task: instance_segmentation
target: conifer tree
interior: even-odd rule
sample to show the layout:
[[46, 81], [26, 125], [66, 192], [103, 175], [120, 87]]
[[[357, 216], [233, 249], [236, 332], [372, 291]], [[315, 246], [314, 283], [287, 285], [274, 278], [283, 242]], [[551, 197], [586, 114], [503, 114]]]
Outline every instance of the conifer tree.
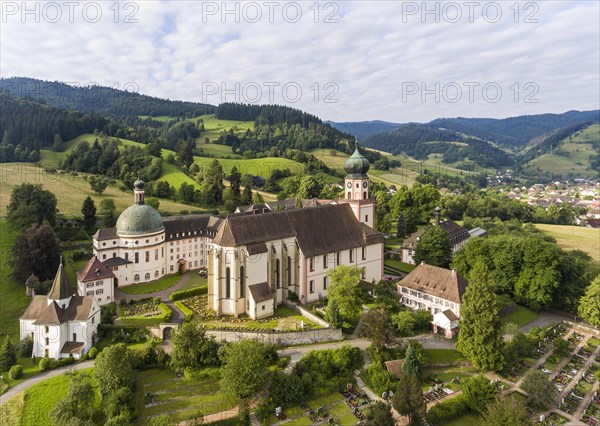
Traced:
[[422, 377], [422, 371], [421, 364], [416, 354], [415, 348], [412, 343], [409, 343], [407, 348], [404, 362], [402, 366], [403, 372], [408, 375], [413, 375], [419, 382]]
[[0, 371], [8, 371], [12, 366], [16, 364], [16, 356], [15, 349], [12, 343], [8, 337], [7, 337], [0, 349]]
[[82, 205], [81, 212], [83, 215], [83, 221], [85, 229], [89, 229], [93, 228], [96, 222], [96, 207], [94, 201], [89, 195], [84, 201]]
[[498, 371], [504, 366], [504, 360], [501, 351], [503, 345], [502, 330], [498, 308], [496, 304], [496, 297], [493, 291], [493, 285], [486, 265], [479, 260], [474, 266], [469, 276], [469, 284], [463, 297], [463, 302], [461, 308], [461, 318], [456, 348], [479, 369], [484, 371], [493, 370]]
[[412, 423], [415, 419], [424, 415], [426, 411], [426, 405], [422, 393], [421, 385], [415, 376], [411, 374], [405, 374], [403, 371], [400, 375], [396, 390], [392, 402], [393, 407], [402, 415], [407, 415]]

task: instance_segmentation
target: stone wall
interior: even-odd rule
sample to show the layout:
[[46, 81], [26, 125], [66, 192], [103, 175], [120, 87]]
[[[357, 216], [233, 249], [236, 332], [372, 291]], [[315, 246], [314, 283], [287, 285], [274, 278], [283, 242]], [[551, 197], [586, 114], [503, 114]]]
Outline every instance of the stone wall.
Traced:
[[279, 332], [236, 331], [216, 330], [207, 330], [206, 333], [209, 336], [214, 336], [216, 340], [229, 342], [233, 342], [245, 339], [255, 339], [267, 343], [272, 343], [280, 345], [298, 345], [342, 340], [343, 337], [340, 329], [328, 328], [319, 329], [303, 331]]
[[325, 328], [329, 328], [330, 324], [326, 321], [299, 305], [289, 301], [289, 300], [285, 299], [284, 304], [291, 309], [299, 313], [304, 317], [317, 324]]

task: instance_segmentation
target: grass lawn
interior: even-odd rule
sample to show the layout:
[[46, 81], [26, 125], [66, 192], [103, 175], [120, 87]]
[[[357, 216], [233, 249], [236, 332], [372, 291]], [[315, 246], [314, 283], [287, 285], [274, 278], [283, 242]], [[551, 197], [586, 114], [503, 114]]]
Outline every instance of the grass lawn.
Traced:
[[[0, 294], [1, 298], [0, 303], [0, 340], [3, 341], [6, 336], [10, 336], [14, 344], [19, 338], [19, 325], [18, 318], [30, 302], [30, 298], [26, 296], [24, 284], [15, 282], [10, 275], [11, 271], [9, 264], [10, 251], [14, 243], [17, 233], [6, 221], [0, 219]], [[0, 193], [4, 196], [4, 188]]]
[[180, 290], [184, 290], [197, 287], [206, 286], [207, 284], [207, 278], [203, 278], [199, 275], [197, 271], [188, 271], [187, 274], [189, 278], [187, 283], [180, 288]]
[[[193, 179], [187, 175], [183, 173], [179, 167], [173, 164], [163, 162], [162, 170], [162, 174], [158, 181], [158, 182], [165, 181], [177, 189], [181, 186], [184, 182], [190, 185], [194, 186], [195, 189], [200, 189], [200, 185]], [[163, 206], [161, 201], [161, 206], [158, 207], [160, 208]]]
[[[270, 177], [274, 169], [283, 169], [288, 168], [292, 174], [301, 175], [304, 173], [304, 165], [289, 159], [274, 157], [264, 157], [266, 158], [248, 159], [218, 159], [223, 168], [225, 175], [230, 174], [232, 168], [235, 166], [241, 174], [248, 174], [262, 176], [266, 178]], [[201, 170], [215, 160], [214, 158], [198, 157], [194, 157], [194, 162], [199, 166]]]
[[[22, 183], [40, 184], [43, 188], [52, 192], [57, 196], [57, 207], [61, 213], [67, 216], [81, 216], [81, 206], [84, 199], [88, 196], [92, 197], [97, 207], [104, 198], [114, 199], [118, 214], [133, 203], [133, 193], [120, 191], [117, 186], [108, 186], [101, 196], [92, 191], [88, 182], [83, 179], [84, 174], [80, 173], [77, 177], [70, 174], [48, 174], [38, 167], [31, 163], [0, 163], [0, 174], [2, 178], [2, 189], [0, 193], [0, 216], [5, 217], [6, 213], [6, 207], [10, 200], [10, 195], [13, 188]], [[172, 212], [188, 211], [192, 208], [187, 205], [178, 203], [165, 199], [160, 199], [160, 210]]]
[[[137, 424], [144, 425], [148, 417], [173, 412], [170, 416], [172, 420], [177, 422], [194, 418], [200, 412], [205, 415], [215, 413], [233, 408], [237, 402], [229, 399], [219, 390], [219, 377], [195, 377], [188, 379], [184, 377], [177, 378], [175, 374], [169, 370], [150, 369], [137, 372], [136, 398], [139, 414]], [[146, 407], [145, 400], [146, 392], [153, 395], [154, 406]]]
[[503, 325], [509, 323], [514, 323], [520, 326], [527, 324], [533, 321], [538, 317], [538, 313], [526, 307], [520, 305], [516, 305], [516, 311], [502, 317], [501, 322]]
[[447, 426], [480, 426], [486, 424], [484, 420], [478, 415], [474, 414], [467, 414], [445, 424]]
[[466, 360], [457, 350], [451, 349], [424, 349], [423, 351], [427, 358], [427, 364], [437, 364], [452, 363]]
[[[33, 386], [9, 400], [1, 409], [3, 425], [34, 425], [39, 426], [52, 425], [49, 415], [55, 404], [64, 397], [68, 389], [69, 377], [64, 374], [44, 381]], [[79, 370], [91, 374], [93, 369]]]
[[168, 275], [155, 281], [143, 284], [136, 284], [128, 286], [120, 287], [118, 288], [123, 292], [129, 294], [143, 294], [152, 293], [164, 290], [169, 288], [175, 285], [182, 277], [179, 275]]
[[3, 377], [2, 382], [0, 385], [0, 394], [5, 392], [11, 387], [36, 374], [40, 372], [39, 369], [39, 359], [34, 363], [31, 357], [17, 357], [17, 363], [23, 367], [23, 376], [19, 379], [14, 380], [9, 378], [8, 371], [0, 371], [0, 373]]
[[569, 250], [573, 250], [578, 249], [584, 251], [590, 255], [598, 265], [600, 262], [600, 229], [573, 226], [541, 224], [535, 224], [536, 227], [556, 239], [558, 245], [562, 248]]
[[385, 259], [384, 264], [385, 267], [398, 270], [402, 272], [408, 273], [412, 271], [417, 266], [415, 265], [409, 264], [398, 260], [390, 259]]
[[[240, 316], [237, 320], [233, 317], [225, 316], [199, 322], [204, 326], [210, 329], [241, 329], [250, 331], [265, 330], [272, 330], [289, 331], [300, 330], [300, 326], [303, 321], [305, 328], [313, 329], [322, 328], [321, 326], [313, 322], [294, 311], [284, 306], [280, 306], [275, 311], [274, 316], [261, 320], [253, 320], [249, 317], [245, 316]], [[184, 298], [183, 302], [187, 305]]]

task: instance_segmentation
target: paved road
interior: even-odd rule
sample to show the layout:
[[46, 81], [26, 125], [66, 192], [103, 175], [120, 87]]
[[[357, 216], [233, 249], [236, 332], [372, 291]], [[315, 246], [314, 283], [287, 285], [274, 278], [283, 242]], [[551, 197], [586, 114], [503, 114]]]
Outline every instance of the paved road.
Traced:
[[7, 392], [0, 396], [0, 405], [7, 401], [14, 396], [32, 386], [45, 380], [61, 375], [70, 370], [78, 370], [94, 367], [94, 359], [80, 363], [74, 364], [69, 366], [61, 367], [43, 372], [23, 381], [16, 385], [10, 388]]
[[537, 326], [542, 327], [546, 327], [550, 325], [561, 321], [566, 319], [571, 321], [575, 318], [571, 315], [565, 313], [561, 315], [557, 313], [544, 310], [540, 310], [536, 319], [520, 328], [522, 332], [526, 333], [534, 327]]
[[160, 297], [164, 301], [169, 300], [168, 297], [172, 292], [177, 291], [181, 289], [189, 282], [189, 273], [198, 273], [194, 271], [182, 275], [181, 279], [173, 286], [163, 290], [157, 292], [141, 294], [128, 294], [122, 291], [118, 287], [115, 291], [115, 299], [117, 302], [124, 298], [127, 301], [132, 300], [136, 300], [149, 297]]

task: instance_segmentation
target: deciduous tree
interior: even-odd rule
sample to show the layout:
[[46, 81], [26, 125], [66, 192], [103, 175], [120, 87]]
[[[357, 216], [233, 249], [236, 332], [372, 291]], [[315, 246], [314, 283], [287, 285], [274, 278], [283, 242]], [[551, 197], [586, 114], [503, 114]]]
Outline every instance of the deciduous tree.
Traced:
[[45, 221], [54, 227], [57, 210], [57, 199], [53, 193], [43, 189], [41, 185], [35, 184], [22, 183], [12, 189], [10, 201], [7, 207], [7, 220], [14, 228], [23, 229], [35, 223], [40, 224]]
[[376, 401], [371, 407], [366, 419], [363, 423], [364, 426], [394, 426], [396, 423], [394, 419], [389, 405], [381, 401]]
[[594, 326], [599, 328], [600, 324], [600, 274], [594, 280], [587, 289], [584, 296], [580, 299], [579, 303], [578, 314], [584, 319]]
[[413, 257], [416, 264], [423, 262], [427, 264], [441, 267], [448, 268], [452, 259], [452, 246], [448, 234], [440, 226], [433, 226], [426, 231], [422, 236], [415, 250], [415, 253]]
[[219, 345], [214, 339], [207, 336], [204, 328], [194, 323], [184, 323], [175, 333], [172, 339], [171, 367], [177, 371], [183, 371], [187, 369], [196, 369], [208, 366], [218, 365], [219, 361], [218, 356]]
[[110, 346], [102, 350], [98, 356], [95, 363], [94, 374], [100, 391], [103, 397], [124, 387], [132, 389], [135, 381], [134, 362], [134, 357], [132, 351], [123, 344], [120, 343], [113, 346]]
[[9, 260], [12, 270], [12, 274], [16, 281], [24, 283], [31, 273], [35, 274], [41, 281], [53, 279], [58, 267], [60, 255], [60, 250], [59, 241], [55, 233], [49, 226], [34, 224], [23, 233], [17, 237], [11, 251], [11, 255]]
[[240, 341], [229, 344], [223, 347], [221, 358], [223, 365], [221, 372], [221, 378], [220, 385], [223, 392], [228, 395], [235, 398], [246, 398], [252, 396], [266, 384], [268, 376], [268, 361], [265, 355], [266, 349], [266, 345], [256, 340], [245, 339]]
[[49, 414], [53, 424], [62, 425], [94, 425], [92, 419], [94, 415], [95, 411], [94, 407], [95, 403], [95, 393], [88, 375], [84, 373], [72, 372], [65, 373], [69, 378], [69, 387], [66, 394], [54, 407]]
[[359, 332], [360, 336], [370, 339], [377, 351], [394, 344], [396, 340], [396, 334], [389, 313], [382, 309], [378, 309], [372, 310], [363, 315]]
[[487, 406], [487, 411], [483, 414], [484, 424], [492, 426], [530, 426], [531, 422], [529, 419], [529, 414], [525, 405], [512, 396], [509, 396], [502, 399], [497, 399], [491, 404]]
[[481, 413], [484, 412], [488, 404], [492, 402], [495, 398], [496, 392], [495, 388], [486, 377], [482, 375], [476, 376], [465, 379], [462, 388], [466, 404], [474, 411]]
[[353, 267], [342, 265], [328, 273], [331, 283], [328, 287], [328, 310], [331, 305], [332, 301], [336, 300], [342, 321], [353, 321], [357, 319], [362, 311], [362, 304], [357, 285], [360, 278], [360, 271]]
[[103, 217], [103, 222], [105, 227], [110, 227], [114, 226], [116, 219], [116, 206], [113, 200], [109, 198], [105, 198], [100, 201], [99, 208], [100, 212]]
[[528, 403], [534, 407], [540, 409], [545, 409], [553, 402], [555, 391], [554, 385], [548, 379], [547, 375], [540, 370], [536, 370], [528, 374], [525, 378], [521, 386], [521, 388], [528, 393]]

